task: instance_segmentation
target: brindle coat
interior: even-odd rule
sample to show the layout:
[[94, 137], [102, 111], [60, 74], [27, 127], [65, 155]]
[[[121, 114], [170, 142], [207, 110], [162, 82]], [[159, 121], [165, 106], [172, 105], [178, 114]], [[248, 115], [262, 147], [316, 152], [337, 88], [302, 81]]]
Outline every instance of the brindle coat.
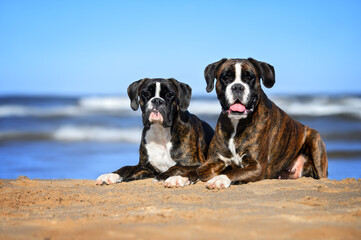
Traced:
[[233, 154], [229, 148], [229, 142], [234, 130], [231, 119], [224, 110], [219, 117], [214, 136], [209, 147], [207, 162], [197, 169], [197, 174], [202, 181], [206, 181], [218, 175], [224, 174], [234, 183], [244, 183], [258, 181], [263, 179], [284, 178], [294, 178], [292, 169], [299, 160], [304, 161], [303, 169], [301, 169], [302, 176], [317, 178], [326, 178], [328, 164], [325, 146], [318, 132], [293, 119], [267, 98], [260, 85], [260, 78], [266, 87], [272, 87], [275, 81], [274, 69], [270, 64], [250, 59], [223, 59], [215, 63], [208, 65], [205, 71], [205, 77], [207, 81], [207, 92], [213, 91], [214, 78], [217, 78], [216, 91], [223, 109], [227, 108], [224, 93], [226, 84], [220, 78], [236, 63], [242, 63], [242, 71], [255, 75], [255, 81], [250, 83], [253, 101], [247, 107], [254, 110], [245, 118], [237, 121], [236, 131], [233, 138], [236, 152], [241, 159], [241, 164], [234, 161], [225, 161], [226, 158], [231, 159]]
[[[194, 170], [205, 162], [209, 144], [213, 136], [214, 131], [208, 124], [186, 110], [188, 108], [191, 97], [191, 88], [186, 84], [179, 82], [173, 78], [167, 79], [151, 79], [145, 78], [131, 84], [128, 88], [128, 93], [133, 110], [137, 110], [140, 104], [142, 112], [143, 123], [144, 127], [139, 150], [139, 163], [135, 166], [125, 166], [113, 172], [121, 176], [122, 181], [129, 181], [147, 178], [154, 177], [158, 180], [164, 180], [171, 176], [179, 175], [193, 179]], [[170, 152], [171, 158], [176, 164], [164, 172], [160, 171], [151, 164], [146, 146], [146, 135], [151, 125], [148, 119], [149, 113], [146, 108], [146, 104], [154, 94], [154, 86], [157, 81], [163, 84], [162, 90], [160, 96], [165, 99], [164, 108], [162, 113], [164, 117], [163, 128], [170, 128], [170, 133], [171, 137], [170, 142], [172, 145]], [[143, 96], [141, 91], [150, 91], [149, 96]], [[173, 98], [166, 98], [171, 91]]]

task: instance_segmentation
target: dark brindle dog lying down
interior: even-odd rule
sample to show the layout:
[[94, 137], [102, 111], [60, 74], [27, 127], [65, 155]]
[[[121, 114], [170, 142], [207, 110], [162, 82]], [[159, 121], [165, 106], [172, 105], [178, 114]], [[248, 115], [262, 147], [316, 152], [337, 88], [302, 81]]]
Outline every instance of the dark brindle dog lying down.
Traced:
[[211, 189], [218, 188], [228, 188], [231, 184], [252, 182], [264, 179], [272, 179], [276, 178], [287, 179], [298, 178], [304, 176], [316, 178], [323, 178], [327, 177], [328, 164], [325, 146], [318, 132], [298, 122], [290, 117], [267, 98], [261, 87], [260, 78], [266, 88], [271, 88], [275, 82], [274, 68], [269, 64], [249, 58], [250, 59], [223, 59], [207, 66], [205, 70], [205, 77], [207, 84], [207, 92], [211, 92], [214, 87], [214, 80], [217, 79], [216, 92], [222, 108], [215, 131], [214, 136], [209, 147], [207, 162], [197, 169], [198, 177], [203, 181], [207, 181], [206, 186]]
[[131, 101], [131, 108], [136, 111], [140, 105], [142, 112], [142, 118], [144, 127], [139, 151], [140, 155], [138, 165], [134, 166], [125, 166], [114, 172], [101, 175], [97, 179], [96, 184], [110, 184], [153, 177], [158, 181], [165, 180], [164, 185], [168, 187], [172, 187], [183, 186], [190, 183], [188, 179], [195, 179], [190, 174], [194, 173], [196, 168], [205, 162], [209, 144], [214, 134], [213, 129], [206, 123], [187, 111], [191, 97], [191, 88], [186, 84], [179, 82], [174, 79], [151, 79], [145, 78], [131, 84], [128, 88], [128, 94]]

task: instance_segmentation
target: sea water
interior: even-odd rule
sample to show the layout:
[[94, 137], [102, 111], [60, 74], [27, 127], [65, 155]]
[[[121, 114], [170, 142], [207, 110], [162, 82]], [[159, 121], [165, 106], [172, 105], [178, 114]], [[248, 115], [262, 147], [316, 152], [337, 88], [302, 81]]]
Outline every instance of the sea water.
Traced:
[[[116, 170], [124, 165], [134, 165], [138, 163], [139, 153], [139, 146], [142, 128], [141, 111], [132, 111], [128, 97], [108, 96], [94, 96], [72, 97], [50, 96], [0, 96], [0, 178], [15, 178], [22, 174], [32, 178], [46, 179], [55, 178], [96, 179], [98, 175]], [[286, 96], [270, 96], [270, 99], [295, 119], [319, 131], [325, 142], [329, 160], [329, 179], [361, 178], [361, 96], [330, 96], [326, 95], [308, 96]], [[188, 109], [191, 113], [195, 114], [215, 127], [221, 109], [216, 97], [200, 97], [194, 96]]]

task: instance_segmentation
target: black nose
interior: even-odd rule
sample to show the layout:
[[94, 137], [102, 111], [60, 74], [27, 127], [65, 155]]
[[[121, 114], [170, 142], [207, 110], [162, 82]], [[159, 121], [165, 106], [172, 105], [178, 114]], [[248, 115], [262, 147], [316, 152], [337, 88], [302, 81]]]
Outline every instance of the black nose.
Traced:
[[244, 86], [241, 84], [234, 84], [231, 89], [234, 91], [243, 91], [244, 90]]
[[155, 107], [162, 105], [165, 101], [163, 99], [159, 98], [153, 98], [151, 102], [155, 105], [153, 106], [157, 106]]

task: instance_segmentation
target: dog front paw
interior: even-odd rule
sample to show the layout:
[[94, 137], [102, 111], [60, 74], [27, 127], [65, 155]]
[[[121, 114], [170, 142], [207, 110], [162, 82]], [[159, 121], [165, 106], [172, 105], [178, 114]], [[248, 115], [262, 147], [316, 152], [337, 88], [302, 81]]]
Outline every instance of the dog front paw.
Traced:
[[188, 178], [187, 177], [177, 176], [173, 176], [168, 178], [164, 181], [164, 187], [170, 188], [179, 187], [183, 187], [187, 185], [190, 185], [190, 182]]
[[222, 189], [229, 188], [231, 184], [231, 180], [225, 175], [219, 175], [212, 178], [212, 179], [207, 182], [206, 187], [209, 189]]
[[96, 181], [97, 186], [98, 185], [102, 185], [104, 183], [110, 185], [108, 184], [113, 184], [122, 182], [123, 178], [119, 175], [114, 173], [106, 173], [108, 174], [103, 174], [98, 177]]
[[220, 173], [226, 168], [226, 164], [222, 161], [217, 161], [215, 162], [207, 162], [203, 165], [197, 168], [196, 171], [198, 176], [200, 180], [204, 182], [209, 180], [213, 178], [212, 177]]

